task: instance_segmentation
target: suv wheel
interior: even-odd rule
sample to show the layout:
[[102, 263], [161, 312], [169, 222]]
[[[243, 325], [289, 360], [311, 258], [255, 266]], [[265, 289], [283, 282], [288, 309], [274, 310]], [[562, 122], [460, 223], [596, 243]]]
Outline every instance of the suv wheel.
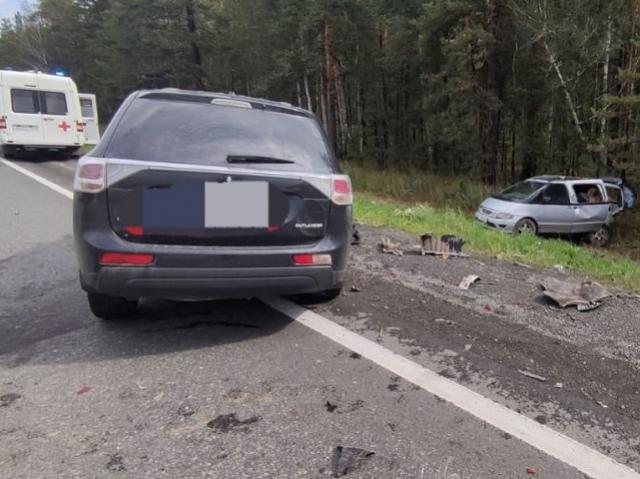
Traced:
[[92, 292], [87, 293], [89, 305], [92, 312], [97, 317], [105, 320], [126, 318], [134, 315], [137, 311], [137, 300], [129, 300], [125, 298], [110, 296]]
[[339, 297], [342, 292], [342, 288], [340, 287], [314, 293], [295, 295], [292, 297], [297, 301], [303, 304], [317, 304], [329, 302]]
[[603, 247], [607, 246], [611, 238], [611, 234], [609, 229], [607, 226], [603, 226], [595, 232], [588, 233], [588, 243], [594, 246]]

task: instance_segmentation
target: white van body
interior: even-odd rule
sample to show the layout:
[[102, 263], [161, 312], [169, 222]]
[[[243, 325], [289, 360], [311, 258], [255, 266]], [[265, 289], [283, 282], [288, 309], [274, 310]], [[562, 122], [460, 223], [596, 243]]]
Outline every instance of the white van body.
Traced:
[[85, 137], [85, 143], [88, 144], [95, 145], [100, 141], [99, 121], [98, 116], [96, 94], [80, 93], [79, 96], [80, 97], [81, 111], [83, 117]]
[[71, 78], [35, 72], [0, 71], [0, 145], [7, 155], [22, 150], [42, 149], [75, 152], [85, 143], [84, 124], [77, 87]]

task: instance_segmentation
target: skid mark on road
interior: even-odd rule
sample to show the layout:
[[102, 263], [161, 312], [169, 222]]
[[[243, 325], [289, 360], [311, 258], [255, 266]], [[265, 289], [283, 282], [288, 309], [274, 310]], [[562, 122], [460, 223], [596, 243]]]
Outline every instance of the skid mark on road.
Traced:
[[[640, 479], [639, 473], [607, 456], [579, 442], [510, 409], [385, 348], [378, 344], [303, 307], [282, 298], [263, 299], [263, 302], [275, 310], [356, 353], [398, 376], [435, 395], [451, 403], [460, 409], [551, 456], [595, 479]], [[72, 200], [74, 193], [34, 173], [1, 158], [2, 163]]]

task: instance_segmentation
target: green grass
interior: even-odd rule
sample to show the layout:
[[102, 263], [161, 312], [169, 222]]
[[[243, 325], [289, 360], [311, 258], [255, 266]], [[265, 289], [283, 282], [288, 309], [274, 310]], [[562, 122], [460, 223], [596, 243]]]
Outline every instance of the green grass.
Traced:
[[357, 192], [354, 207], [356, 220], [365, 224], [393, 228], [416, 235], [416, 245], [420, 244], [418, 236], [426, 232], [438, 235], [447, 234], [457, 234], [466, 240], [466, 250], [500, 258], [506, 260], [534, 265], [547, 268], [560, 264], [569, 270], [603, 283], [640, 293], [640, 263], [607, 251], [579, 246], [567, 241], [552, 239], [545, 239], [529, 235], [518, 237], [490, 230], [476, 223], [471, 216], [458, 210], [451, 209], [435, 208], [421, 204], [411, 206], [409, 203], [377, 198], [369, 194]]

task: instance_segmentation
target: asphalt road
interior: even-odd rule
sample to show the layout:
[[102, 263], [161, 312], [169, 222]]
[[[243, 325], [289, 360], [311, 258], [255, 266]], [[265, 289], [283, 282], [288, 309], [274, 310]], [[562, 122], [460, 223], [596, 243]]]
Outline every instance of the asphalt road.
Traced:
[[[71, 200], [0, 162], [0, 478], [258, 478], [330, 477], [332, 452], [338, 446], [359, 448], [374, 453], [355, 463], [345, 478], [475, 479], [480, 478], [582, 478], [588, 475], [534, 446], [464, 411], [454, 400], [445, 401], [419, 385], [403, 380], [386, 365], [374, 362], [257, 300], [181, 304], [145, 301], [140, 315], [132, 320], [106, 323], [93, 318], [79, 287], [71, 234]], [[383, 347], [432, 369], [455, 354], [460, 338], [446, 339], [406, 323], [418, 313], [405, 309], [400, 290], [387, 300], [392, 288], [359, 277], [366, 290], [314, 310]], [[562, 433], [635, 467], [638, 454], [633, 438], [611, 438], [611, 449], [603, 449], [601, 432], [591, 419], [577, 416], [566, 423]], [[67, 189], [72, 189], [73, 161], [21, 161], [18, 165]], [[546, 405], [506, 387], [507, 394], [490, 397], [524, 416], [542, 418]], [[473, 312], [453, 306], [439, 297], [425, 295], [416, 308], [423, 313], [437, 311], [475, 320]], [[412, 338], [411, 348], [402, 347], [400, 339], [407, 332]], [[487, 366], [485, 373], [501, 379], [500, 373]], [[468, 386], [486, 397], [492, 395], [479, 387]], [[440, 375], [457, 380], [455, 373]]]

